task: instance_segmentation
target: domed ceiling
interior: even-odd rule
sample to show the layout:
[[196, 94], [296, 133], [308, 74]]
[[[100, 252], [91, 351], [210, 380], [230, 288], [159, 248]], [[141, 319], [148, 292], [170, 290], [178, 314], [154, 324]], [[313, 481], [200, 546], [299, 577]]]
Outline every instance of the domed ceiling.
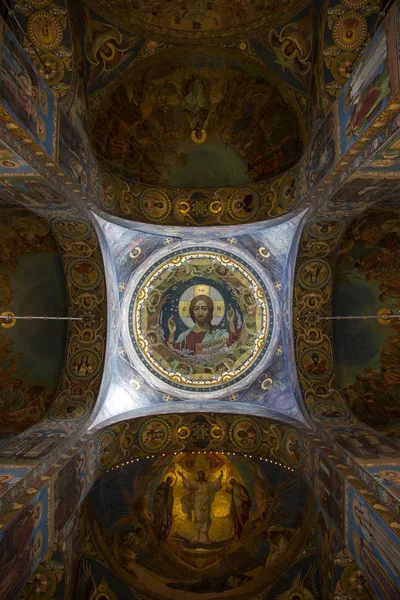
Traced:
[[154, 377], [163, 382], [168, 392], [186, 397], [212, 397], [217, 390], [226, 390], [254, 379], [255, 371], [259, 371], [261, 360], [271, 354], [271, 341], [277, 338], [273, 307], [274, 289], [265, 273], [261, 273], [256, 263], [226, 247], [196, 246], [191, 245], [186, 249], [165, 249], [154, 255], [131, 280], [127, 289], [122, 309], [123, 329], [125, 346], [132, 361], [146, 379]]
[[194, 41], [242, 35], [254, 30], [266, 27], [270, 28], [278, 26], [295, 16], [299, 12], [308, 4], [310, 0], [252, 0], [136, 0], [86, 0], [90, 6], [115, 24], [135, 32], [153, 36], [170, 37], [177, 41]]
[[351, 314], [381, 315], [388, 318], [369, 320], [335, 321], [333, 329], [336, 359], [339, 380], [352, 411], [363, 421], [378, 431], [400, 439], [400, 320], [389, 319], [391, 314], [399, 315], [400, 306], [400, 277], [399, 272], [400, 250], [400, 207], [383, 205], [371, 209], [354, 221], [346, 233], [340, 251], [335, 273], [333, 304], [333, 315], [349, 314], [348, 300], [351, 295]]
[[145, 183], [173, 187], [199, 187], [204, 188], [240, 185], [273, 177], [293, 167], [301, 156], [306, 136], [305, 124], [298, 105], [292, 94], [270, 71], [235, 51], [203, 48], [199, 51], [177, 49], [165, 55], [159, 53], [141, 62], [125, 73], [104, 96], [99, 106], [91, 131], [93, 148], [101, 162], [113, 173]]
[[99, 407], [93, 426], [97, 428], [104, 423], [149, 413], [193, 410], [219, 412], [230, 410], [234, 402], [236, 410], [261, 415], [279, 412], [298, 419], [302, 418], [289, 381], [288, 361], [292, 358], [285, 348], [287, 332], [286, 321], [291, 300], [292, 272], [286, 273], [292, 239], [302, 215], [298, 215], [289, 222], [252, 234], [211, 240], [207, 236], [186, 240], [163, 235], [132, 230], [97, 217], [110, 249], [109, 272], [115, 271], [116, 280], [115, 289], [119, 291], [119, 327], [113, 332], [118, 338], [118, 349], [113, 368], [108, 397]]

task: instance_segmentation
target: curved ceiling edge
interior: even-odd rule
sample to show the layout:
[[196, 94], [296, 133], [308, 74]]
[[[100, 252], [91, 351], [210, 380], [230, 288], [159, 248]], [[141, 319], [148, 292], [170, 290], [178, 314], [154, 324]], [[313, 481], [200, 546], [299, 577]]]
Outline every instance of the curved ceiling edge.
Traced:
[[247, 223], [227, 225], [221, 228], [219, 225], [211, 225], [204, 229], [202, 227], [190, 226], [183, 226], [172, 225], [167, 227], [162, 224], [157, 224], [145, 223], [115, 216], [100, 209], [91, 203], [89, 207], [98, 220], [108, 222], [125, 228], [149, 234], [190, 239], [192, 238], [201, 239], [203, 238], [208, 239], [212, 238], [215, 239], [225, 238], [234, 239], [239, 236], [264, 231], [291, 220], [302, 212], [307, 210], [307, 206], [305, 205], [283, 215], [279, 217]]
[[235, 406], [235, 403], [224, 401], [215, 402], [184, 401], [180, 402], [166, 403], [165, 406], [144, 406], [140, 409], [128, 410], [112, 417], [107, 417], [107, 415], [102, 415], [100, 411], [96, 418], [89, 427], [90, 431], [97, 432], [104, 428], [117, 424], [125, 420], [137, 419], [151, 416], [177, 414], [187, 415], [197, 413], [211, 416], [215, 414], [232, 414], [260, 418], [268, 418], [296, 427], [303, 426], [308, 426], [300, 414], [291, 418], [287, 415], [271, 409], [244, 403]]
[[135, 223], [166, 226], [177, 229], [183, 227], [186, 235], [187, 228], [212, 227], [234, 227], [279, 219], [293, 214], [300, 204], [300, 198], [298, 192], [298, 164], [294, 169], [270, 180], [241, 186], [212, 189], [166, 188], [134, 182], [114, 176], [108, 172], [103, 172], [99, 179], [97, 201], [93, 209], [101, 215]]

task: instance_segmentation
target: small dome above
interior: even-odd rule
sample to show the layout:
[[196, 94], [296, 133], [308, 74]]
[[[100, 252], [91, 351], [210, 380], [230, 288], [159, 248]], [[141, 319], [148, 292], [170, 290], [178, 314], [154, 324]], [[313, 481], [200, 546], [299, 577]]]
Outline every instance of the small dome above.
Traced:
[[271, 178], [291, 169], [301, 157], [305, 143], [306, 131], [300, 109], [290, 91], [284, 88], [276, 77], [263, 67], [236, 52], [203, 48], [201, 52], [179, 49], [165, 56], [159, 54], [143, 61], [126, 72], [102, 98], [91, 131], [93, 148], [104, 167], [112, 174], [147, 184], [178, 188], [212, 188], [243, 185]]

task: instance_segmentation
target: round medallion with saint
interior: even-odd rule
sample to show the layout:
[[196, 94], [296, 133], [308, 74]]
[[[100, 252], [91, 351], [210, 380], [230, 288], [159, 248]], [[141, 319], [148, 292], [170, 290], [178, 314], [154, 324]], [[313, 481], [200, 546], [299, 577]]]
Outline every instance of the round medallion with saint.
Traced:
[[224, 388], [233, 382], [243, 378], [259, 363], [271, 341], [273, 326], [272, 302], [265, 284], [252, 267], [235, 257], [205, 250], [191, 252], [178, 251], [159, 261], [143, 275], [131, 298], [129, 308], [129, 333], [135, 351], [142, 363], [159, 378], [178, 389], [199, 389], [212, 391]]

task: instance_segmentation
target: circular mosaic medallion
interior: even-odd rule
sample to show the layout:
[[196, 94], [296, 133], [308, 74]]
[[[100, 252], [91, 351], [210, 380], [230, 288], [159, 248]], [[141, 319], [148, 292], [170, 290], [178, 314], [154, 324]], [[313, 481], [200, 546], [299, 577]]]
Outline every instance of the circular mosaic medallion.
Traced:
[[66, 238], [71, 239], [80, 239], [87, 238], [90, 234], [91, 231], [89, 225], [84, 220], [78, 219], [63, 219], [54, 221], [53, 226], [56, 232]]
[[70, 359], [67, 366], [70, 375], [76, 379], [83, 380], [91, 379], [97, 375], [101, 366], [98, 355], [88, 348], [84, 350], [80, 350], [74, 353]]
[[138, 437], [139, 444], [143, 451], [147, 452], [156, 453], [161, 451], [168, 445], [171, 438], [171, 428], [169, 424], [166, 420], [159, 418], [154, 418], [147, 421], [139, 428]]
[[296, 469], [300, 468], [303, 461], [303, 453], [301, 441], [298, 434], [295, 430], [289, 430], [284, 434], [283, 445], [283, 449], [284, 455], [291, 466]]
[[238, 450], [245, 452], [255, 452], [261, 446], [262, 440], [262, 434], [261, 429], [257, 422], [250, 418], [243, 417], [235, 420], [232, 424], [229, 431], [229, 436], [231, 441]]
[[172, 205], [169, 197], [166, 193], [156, 189], [148, 189], [141, 194], [139, 198], [139, 208], [145, 218], [152, 222], [161, 222], [169, 216], [171, 212]]
[[316, 379], [321, 379], [329, 377], [333, 368], [333, 361], [325, 351], [320, 349], [311, 349], [303, 353], [300, 358], [300, 369], [307, 378]]
[[43, 80], [48, 84], [46, 85], [52, 86], [60, 82], [63, 78], [65, 71], [64, 65], [61, 59], [55, 55], [50, 53], [46, 53], [34, 58], [34, 64]]
[[113, 431], [103, 431], [99, 436], [97, 444], [97, 462], [99, 470], [107, 470], [112, 464], [117, 454], [118, 448], [118, 441], [117, 434]]
[[351, 72], [351, 68], [355, 60], [357, 55], [355, 53], [344, 51], [332, 60], [331, 67], [331, 71], [336, 81], [342, 84], [345, 84], [349, 77]]
[[258, 194], [252, 189], [241, 188], [241, 189], [234, 193], [228, 201], [228, 213], [235, 221], [242, 222], [246, 222], [252, 219], [258, 212], [260, 203]]
[[309, 259], [302, 264], [298, 272], [297, 277], [300, 284], [305, 288], [320, 288], [326, 284], [331, 278], [332, 271], [329, 263], [322, 259]]
[[312, 237], [319, 240], [324, 240], [333, 238], [341, 234], [345, 227], [345, 221], [333, 218], [323, 220], [313, 221], [307, 222], [305, 229], [308, 234]]
[[119, 187], [117, 182], [111, 174], [105, 172], [101, 174], [99, 181], [99, 187], [100, 199], [101, 203], [105, 209], [109, 211], [114, 209], [118, 205], [119, 199]]
[[334, 24], [332, 34], [335, 44], [344, 50], [350, 51], [359, 47], [365, 40], [368, 30], [365, 18], [359, 13], [353, 11], [349, 11], [337, 19]]
[[145, 271], [130, 294], [126, 293], [130, 345], [144, 367], [164, 382], [182, 390], [222, 390], [233, 383], [241, 380], [259, 365], [271, 342], [274, 321], [271, 298], [264, 273], [264, 280], [254, 268], [230, 252], [223, 253], [200, 247], [196, 250], [176, 250], [168, 255], [164, 252], [162, 257]]
[[70, 262], [67, 269], [70, 278], [77, 287], [87, 290], [93, 289], [101, 282], [101, 273], [97, 264], [91, 259], [87, 258], [83, 259], [77, 258]]
[[47, 11], [41, 10], [30, 16], [28, 22], [28, 33], [33, 43], [43, 50], [51, 50], [57, 47], [61, 42], [63, 33], [61, 25], [57, 18]]
[[289, 173], [284, 176], [279, 187], [279, 195], [280, 205], [287, 210], [292, 209], [294, 204], [296, 200], [296, 192], [297, 186], [296, 175], [293, 173]]
[[53, 407], [49, 413], [49, 418], [54, 421], [75, 420], [81, 419], [88, 415], [89, 410], [85, 403], [78, 401], [73, 401], [65, 403], [59, 404]]
[[323, 420], [342, 420], [348, 418], [350, 414], [349, 409], [343, 404], [341, 404], [333, 400], [321, 400], [314, 403], [312, 407], [312, 412], [314, 416], [318, 419]]

